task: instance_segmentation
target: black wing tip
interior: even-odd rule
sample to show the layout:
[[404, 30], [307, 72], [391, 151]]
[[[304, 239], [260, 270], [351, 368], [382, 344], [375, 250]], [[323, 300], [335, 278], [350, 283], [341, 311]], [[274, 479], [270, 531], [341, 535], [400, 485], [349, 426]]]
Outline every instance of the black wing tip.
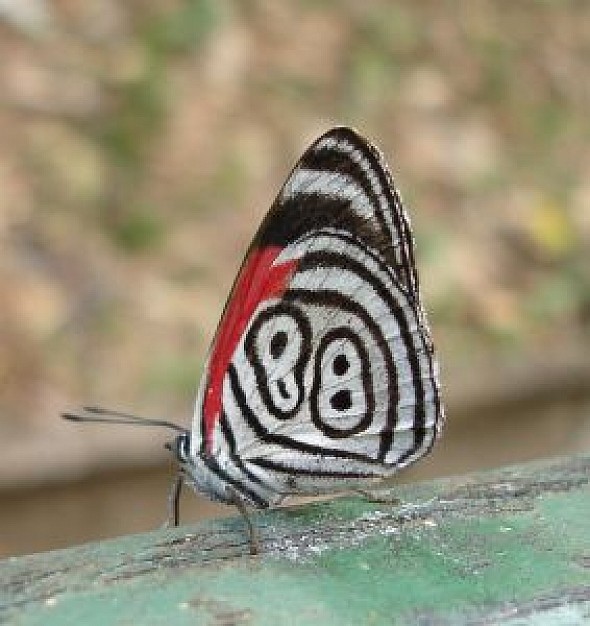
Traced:
[[318, 137], [314, 143], [317, 143], [330, 138], [339, 139], [346, 139], [358, 143], [369, 143], [365, 136], [354, 127], [345, 125], [337, 125], [332, 127]]
[[[338, 125], [331, 128], [318, 137], [309, 147], [300, 160], [303, 161], [308, 152], [315, 152], [320, 144], [328, 140], [341, 141], [345, 142], [357, 149], [374, 161], [375, 166], [379, 169], [384, 171], [386, 176], [391, 178], [391, 174], [388, 167], [387, 162], [378, 146], [365, 135], [352, 126]], [[393, 185], [392, 181], [388, 182]]]

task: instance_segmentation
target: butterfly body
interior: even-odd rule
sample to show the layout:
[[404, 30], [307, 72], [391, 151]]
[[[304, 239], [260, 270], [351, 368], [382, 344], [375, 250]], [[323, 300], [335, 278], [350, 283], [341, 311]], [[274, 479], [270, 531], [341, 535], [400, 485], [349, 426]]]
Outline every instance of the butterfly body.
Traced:
[[444, 420], [434, 350], [421, 302], [410, 224], [390, 174], [377, 149], [350, 128], [334, 128], [311, 144], [291, 173], [252, 242], [231, 293], [207, 359], [197, 397], [192, 432], [180, 434], [174, 447], [185, 481], [212, 499], [234, 503], [236, 497], [259, 508], [274, 505], [289, 495], [318, 494], [362, 486], [389, 475], [427, 454], [441, 431]]

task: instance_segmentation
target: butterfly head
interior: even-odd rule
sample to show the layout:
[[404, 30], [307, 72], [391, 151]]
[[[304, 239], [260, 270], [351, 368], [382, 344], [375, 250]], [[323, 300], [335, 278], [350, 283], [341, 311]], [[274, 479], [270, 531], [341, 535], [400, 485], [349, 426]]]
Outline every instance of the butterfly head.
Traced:
[[185, 431], [176, 436], [172, 442], [166, 445], [167, 448], [171, 450], [176, 460], [181, 467], [185, 466], [189, 462], [190, 456], [190, 439], [191, 437], [189, 432]]
[[247, 493], [242, 493], [240, 488], [236, 489], [227, 489], [230, 483], [224, 471], [221, 459], [204, 451], [191, 450], [191, 433], [187, 431], [181, 433], [165, 446], [172, 452], [178, 466], [180, 474], [184, 482], [200, 493], [215, 501], [231, 504], [235, 502], [237, 492], [240, 499], [255, 505], [263, 507], [267, 506], [266, 502], [255, 498], [249, 497]]
[[218, 492], [213, 487], [205, 461], [198, 455], [195, 456], [191, 455], [191, 434], [187, 431], [179, 434], [170, 442], [165, 446], [171, 451], [178, 466], [180, 474], [185, 482], [189, 484], [199, 491], [210, 494], [213, 499], [219, 500], [223, 500], [223, 492]]

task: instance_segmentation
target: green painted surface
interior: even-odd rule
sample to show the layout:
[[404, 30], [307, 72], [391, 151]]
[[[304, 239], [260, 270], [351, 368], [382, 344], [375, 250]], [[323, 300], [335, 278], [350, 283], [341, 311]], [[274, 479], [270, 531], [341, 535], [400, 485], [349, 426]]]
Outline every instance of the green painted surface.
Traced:
[[0, 621], [22, 625], [115, 624], [208, 624], [220, 626], [255, 624], [339, 624], [582, 624], [590, 621], [590, 455], [396, 489], [402, 505], [375, 504], [357, 496], [254, 516], [262, 538], [263, 555], [250, 557], [242, 520], [232, 519], [131, 537], [0, 562]]

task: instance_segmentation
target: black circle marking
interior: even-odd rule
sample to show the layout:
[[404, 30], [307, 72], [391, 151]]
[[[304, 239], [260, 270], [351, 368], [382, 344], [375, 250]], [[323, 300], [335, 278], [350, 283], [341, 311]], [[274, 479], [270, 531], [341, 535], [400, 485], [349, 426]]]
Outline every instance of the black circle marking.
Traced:
[[[290, 302], [280, 302], [261, 311], [250, 327], [244, 342], [245, 354], [254, 371], [258, 390], [262, 400], [268, 410], [275, 418], [284, 420], [293, 417], [299, 409], [304, 399], [303, 373], [311, 355], [311, 346], [312, 332], [311, 325], [307, 317], [300, 308]], [[267, 372], [257, 348], [258, 335], [264, 324], [269, 323], [273, 317], [282, 316], [289, 316], [294, 321], [301, 339], [301, 347], [292, 369], [292, 373], [295, 383], [297, 396], [291, 409], [286, 410], [278, 406], [271, 392]], [[288, 335], [283, 331], [277, 331], [270, 339], [270, 355], [275, 359], [279, 358], [287, 348], [288, 342]], [[276, 383], [279, 396], [286, 400], [292, 400], [292, 395], [286, 385], [284, 380], [279, 379]]]
[[[314, 377], [310, 395], [310, 410], [312, 422], [327, 437], [336, 439], [350, 436], [366, 430], [372, 422], [375, 406], [375, 400], [372, 388], [372, 382], [369, 355], [367, 350], [358, 334], [348, 327], [339, 327], [333, 329], [324, 335], [315, 354]], [[352, 343], [359, 358], [361, 369], [359, 373], [364, 394], [366, 410], [354, 425], [340, 428], [328, 423], [321, 414], [320, 407], [320, 396], [322, 385], [322, 357], [332, 342], [343, 340]], [[345, 411], [352, 407], [352, 398], [350, 389], [344, 389], [336, 392], [330, 397], [330, 406], [337, 411]]]
[[[319, 251], [304, 255], [298, 266], [298, 271], [303, 272], [319, 266], [343, 268], [354, 273], [362, 280], [372, 285], [379, 297], [387, 306], [400, 331], [402, 340], [408, 351], [408, 359], [415, 393], [416, 403], [414, 415], [414, 427], [418, 432], [413, 448], [414, 452], [420, 446], [420, 431], [425, 421], [425, 406], [423, 398], [424, 387], [421, 377], [419, 360], [413, 346], [412, 335], [409, 328], [413, 315], [408, 316], [399, 305], [400, 300], [387, 284], [373, 273], [357, 259], [347, 255], [326, 251]], [[397, 407], [399, 396], [397, 367], [388, 342], [383, 333], [379, 323], [371, 316], [361, 303], [355, 302], [348, 296], [331, 289], [323, 289], [310, 290], [290, 288], [283, 296], [288, 299], [305, 303], [339, 308], [356, 316], [361, 320], [376, 343], [385, 361], [385, 374], [384, 378], [387, 382], [387, 409], [386, 422], [381, 432], [378, 457], [383, 463], [392, 448], [398, 418]], [[359, 245], [363, 254], [369, 256], [383, 273], [392, 276], [390, 265], [348, 236], [341, 235], [337, 237], [349, 244]]]

